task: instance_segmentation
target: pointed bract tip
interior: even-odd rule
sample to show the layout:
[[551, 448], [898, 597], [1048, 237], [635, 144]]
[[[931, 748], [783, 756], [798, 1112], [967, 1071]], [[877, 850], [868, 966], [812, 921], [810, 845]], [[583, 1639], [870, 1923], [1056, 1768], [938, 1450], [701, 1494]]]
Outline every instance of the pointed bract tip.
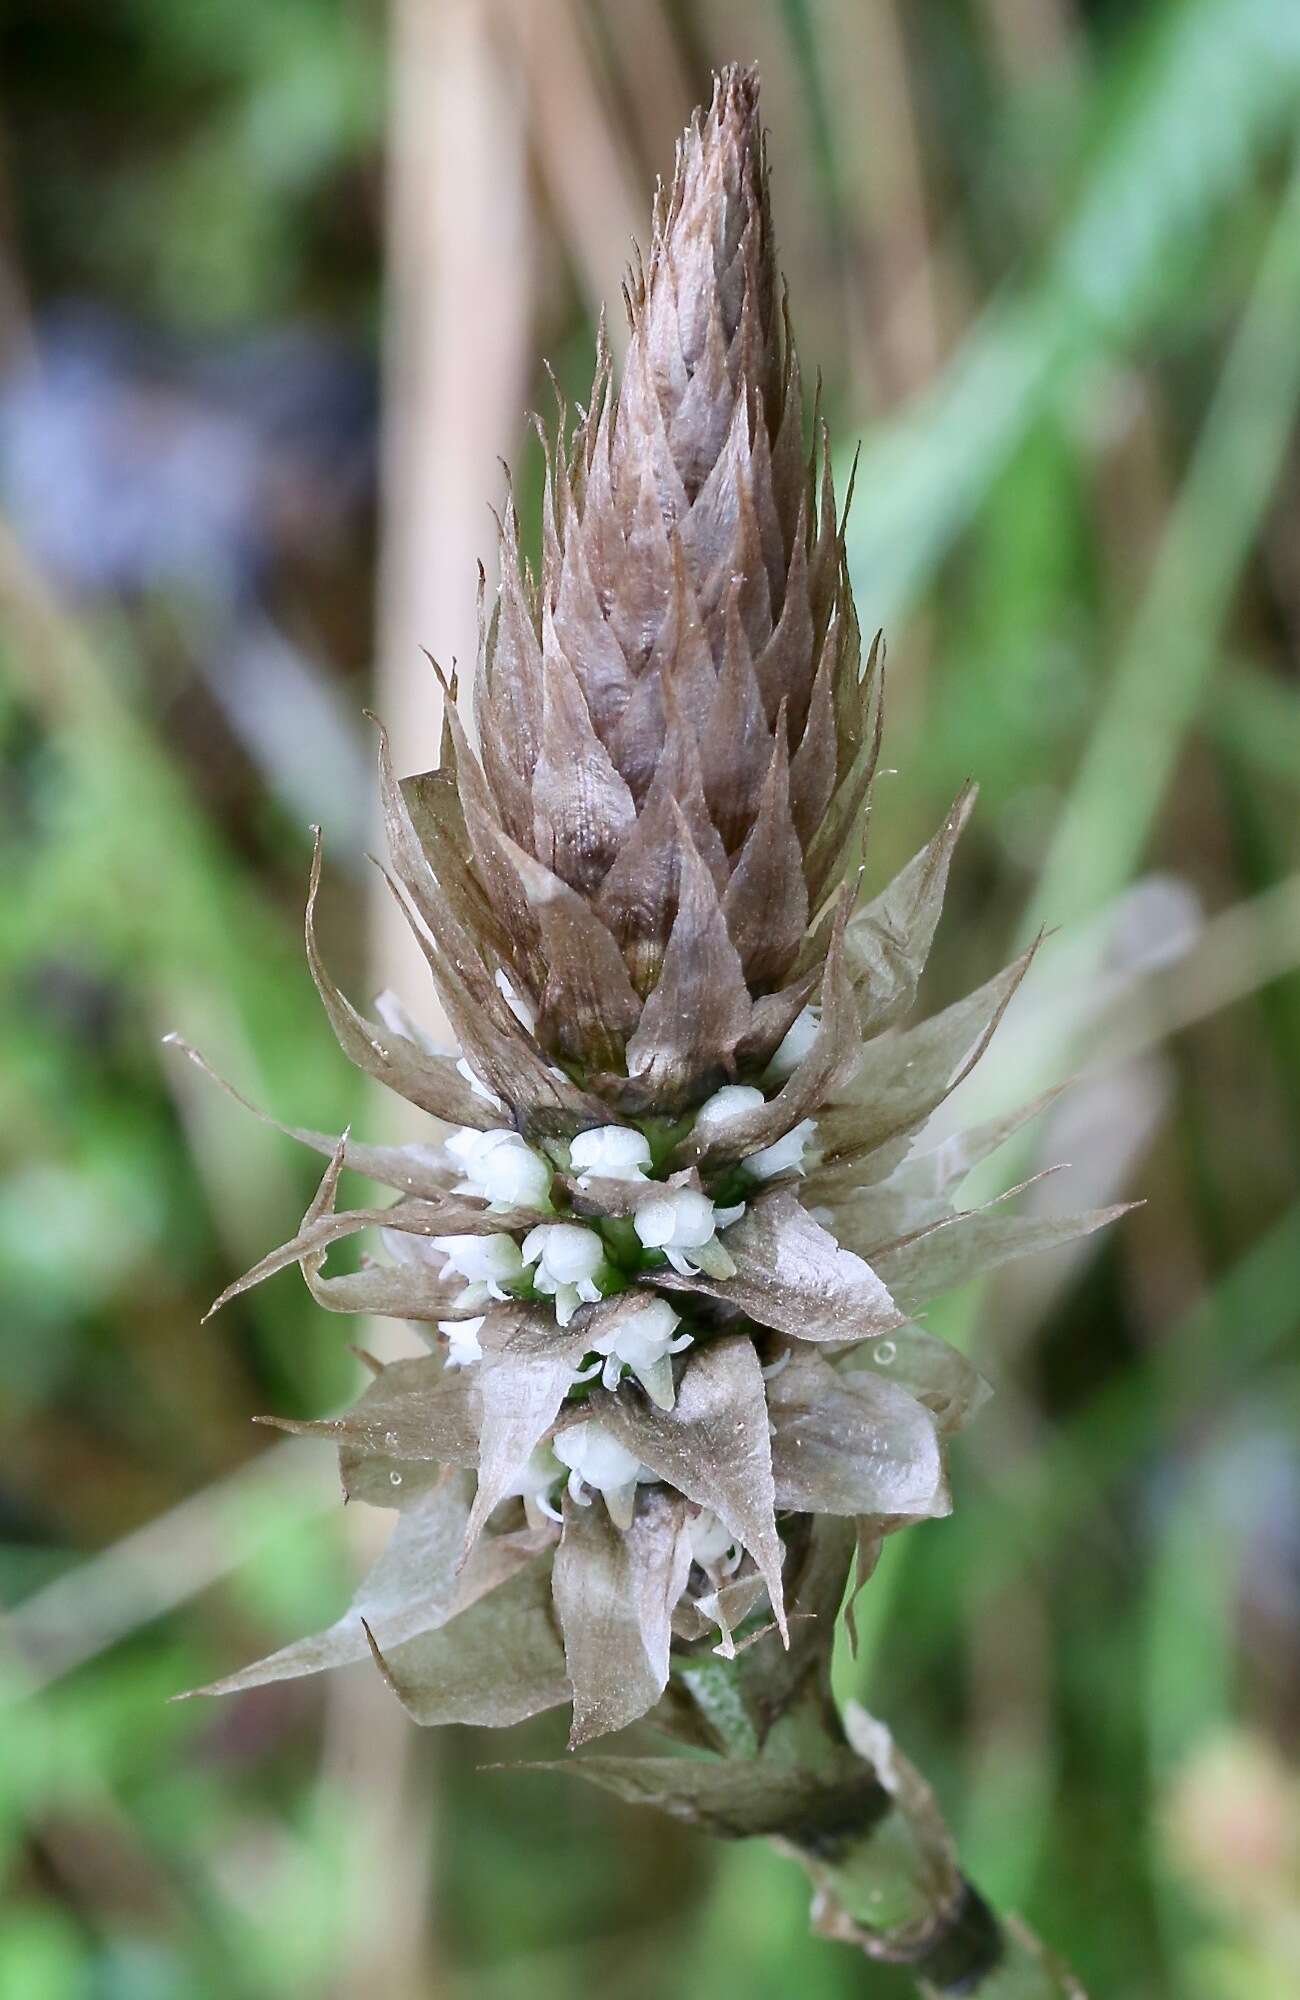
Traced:
[[396, 1694], [398, 1691], [396, 1682], [387, 1662], [375, 1638], [370, 1625], [363, 1616], [360, 1621], [373, 1661], [388, 1687]]

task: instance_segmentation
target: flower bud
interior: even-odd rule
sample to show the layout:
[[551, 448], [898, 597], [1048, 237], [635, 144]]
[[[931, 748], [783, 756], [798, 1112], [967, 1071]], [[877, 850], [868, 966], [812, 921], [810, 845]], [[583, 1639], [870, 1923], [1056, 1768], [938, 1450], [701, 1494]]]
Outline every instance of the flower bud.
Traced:
[[766, 1101], [762, 1091], [753, 1086], [739, 1085], [727, 1085], [719, 1089], [701, 1105], [696, 1117], [696, 1129], [721, 1130], [734, 1121], [752, 1111], [762, 1108]]
[[637, 1236], [646, 1247], [680, 1250], [699, 1247], [707, 1243], [715, 1231], [714, 1204], [698, 1190], [681, 1188], [666, 1190], [638, 1208], [634, 1219]]
[[774, 1052], [765, 1073], [766, 1079], [773, 1082], [783, 1082], [789, 1077], [810, 1052], [820, 1028], [820, 1006], [806, 1006], [801, 1011]]
[[804, 1169], [804, 1153], [816, 1135], [816, 1124], [814, 1119], [805, 1119], [796, 1125], [778, 1141], [744, 1158], [742, 1164], [746, 1172], [760, 1180], [767, 1180], [788, 1172], [802, 1173]]
[[468, 1126], [453, 1130], [443, 1142], [443, 1153], [454, 1169], [467, 1178], [471, 1176], [478, 1160], [489, 1146], [507, 1135], [500, 1130], [484, 1132]]
[[503, 969], [498, 968], [494, 976], [496, 985], [514, 1016], [530, 1034], [536, 1030], [536, 1016], [533, 1009], [520, 997]]

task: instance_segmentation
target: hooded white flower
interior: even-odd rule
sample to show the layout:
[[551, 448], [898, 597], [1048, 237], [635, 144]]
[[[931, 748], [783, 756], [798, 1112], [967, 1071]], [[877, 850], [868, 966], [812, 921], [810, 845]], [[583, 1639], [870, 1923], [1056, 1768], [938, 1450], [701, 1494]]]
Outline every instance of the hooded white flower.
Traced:
[[800, 1122], [774, 1143], [744, 1158], [742, 1165], [747, 1172], [762, 1181], [789, 1172], [803, 1173], [804, 1169], [804, 1154], [816, 1135], [816, 1121], [810, 1118]]
[[437, 1321], [438, 1328], [448, 1339], [447, 1368], [457, 1368], [466, 1366], [481, 1359], [482, 1351], [478, 1336], [484, 1322], [484, 1314], [460, 1320]]
[[591, 1179], [644, 1180], [651, 1160], [651, 1148], [645, 1134], [633, 1128], [615, 1125], [587, 1129], [576, 1135], [570, 1143], [570, 1162], [580, 1188], [585, 1188]]
[[468, 1178], [478, 1159], [486, 1148], [507, 1135], [504, 1129], [484, 1131], [469, 1127], [461, 1127], [453, 1130], [442, 1143], [445, 1160], [457, 1171]]
[[525, 1264], [538, 1264], [534, 1279], [537, 1291], [554, 1297], [558, 1324], [567, 1326], [582, 1302], [595, 1303], [602, 1295], [596, 1276], [605, 1260], [605, 1247], [596, 1232], [572, 1223], [538, 1224], [524, 1239], [522, 1259]]
[[430, 1238], [432, 1246], [446, 1257], [448, 1268], [469, 1280], [456, 1302], [460, 1305], [476, 1305], [490, 1298], [503, 1299], [509, 1295], [501, 1288], [522, 1275], [524, 1263], [519, 1246], [511, 1236], [502, 1231], [486, 1235], [456, 1234]]
[[630, 1298], [627, 1313], [614, 1321], [600, 1337], [593, 1341], [592, 1351], [607, 1357], [601, 1376], [606, 1389], [616, 1389], [625, 1367], [632, 1372], [655, 1404], [662, 1409], [673, 1408], [675, 1394], [670, 1357], [692, 1345], [694, 1335], [687, 1333], [674, 1338], [681, 1317], [660, 1297], [645, 1300]]
[[541, 1443], [535, 1450], [507, 1487], [502, 1497], [519, 1497], [523, 1499], [527, 1519], [530, 1526], [540, 1526], [543, 1517], [558, 1522], [563, 1518], [551, 1495], [554, 1488], [564, 1476], [565, 1469], [550, 1446]]
[[765, 1074], [767, 1081], [782, 1082], [789, 1077], [810, 1052], [820, 1027], [820, 1006], [806, 1006], [799, 1013], [772, 1056]]
[[657, 1476], [595, 1420], [584, 1420], [558, 1433], [553, 1442], [555, 1457], [571, 1468], [567, 1491], [578, 1505], [591, 1504], [588, 1488], [603, 1493], [611, 1519], [623, 1530], [631, 1526], [637, 1483]]
[[691, 1188], [665, 1188], [639, 1206], [633, 1219], [637, 1237], [646, 1248], [663, 1250], [674, 1269], [688, 1276], [704, 1271], [713, 1277], [724, 1278], [734, 1275], [735, 1265], [716, 1237], [716, 1229], [740, 1218], [744, 1204], [718, 1211], [706, 1195]]
[[549, 1206], [552, 1166], [513, 1130], [497, 1129], [482, 1133], [465, 1127], [453, 1133], [444, 1143], [444, 1150], [464, 1176], [454, 1191], [482, 1196], [495, 1206], [533, 1208]]

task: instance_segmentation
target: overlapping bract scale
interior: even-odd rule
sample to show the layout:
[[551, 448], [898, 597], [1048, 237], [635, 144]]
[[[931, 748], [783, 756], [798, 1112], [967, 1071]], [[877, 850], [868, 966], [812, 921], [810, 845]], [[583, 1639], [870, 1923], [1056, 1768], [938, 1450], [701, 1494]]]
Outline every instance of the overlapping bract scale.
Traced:
[[[733, 71], [722, 80], [710, 114], [685, 135], [672, 187], [660, 198], [649, 255], [629, 282], [630, 341], [619, 385], [602, 346], [590, 405], [573, 435], [549, 456], [541, 576], [528, 574], [511, 509], [502, 523], [500, 590], [487, 630], [476, 690], [480, 755], [454, 730], [454, 769], [475, 870], [490, 895], [513, 873], [513, 897], [532, 913], [508, 949], [511, 981], [537, 1012], [541, 1041], [563, 1059], [653, 1078], [660, 1105], [688, 1103], [733, 1068], [739, 1043], [779, 1042], [781, 1011], [752, 1004], [786, 985], [843, 850], [853, 842], [871, 772], [879, 675], [863, 674], [824, 428], [806, 462], [799, 367], [778, 292], [753, 79]], [[690, 955], [727, 994], [689, 1047], [682, 1045], [683, 957]], [[437, 878], [465, 864], [461, 829], [447, 813], [427, 816], [421, 830]], [[558, 988], [557, 959], [586, 962], [605, 1002], [574, 1011]], [[540, 968], [523, 938], [541, 934]]]

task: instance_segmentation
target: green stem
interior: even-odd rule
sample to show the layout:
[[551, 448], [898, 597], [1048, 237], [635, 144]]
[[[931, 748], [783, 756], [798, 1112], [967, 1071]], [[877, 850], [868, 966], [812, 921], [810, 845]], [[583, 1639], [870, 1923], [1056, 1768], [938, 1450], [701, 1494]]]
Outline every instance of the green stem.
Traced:
[[874, 1962], [908, 1967], [923, 1996], [967, 1996], [967, 2000], [1083, 2000], [1083, 1989], [1017, 1920], [997, 1916], [959, 1869], [954, 1843], [928, 1785], [898, 1751], [887, 1731], [853, 1704], [839, 1717], [820, 1672], [813, 1672], [767, 1734], [745, 1700], [743, 1680], [718, 1659], [696, 1659], [682, 1678], [704, 1728], [728, 1758], [798, 1769], [809, 1778], [795, 1818], [759, 1827], [778, 1849], [803, 1867], [813, 1886], [812, 1924], [820, 1934], [856, 1947]]

